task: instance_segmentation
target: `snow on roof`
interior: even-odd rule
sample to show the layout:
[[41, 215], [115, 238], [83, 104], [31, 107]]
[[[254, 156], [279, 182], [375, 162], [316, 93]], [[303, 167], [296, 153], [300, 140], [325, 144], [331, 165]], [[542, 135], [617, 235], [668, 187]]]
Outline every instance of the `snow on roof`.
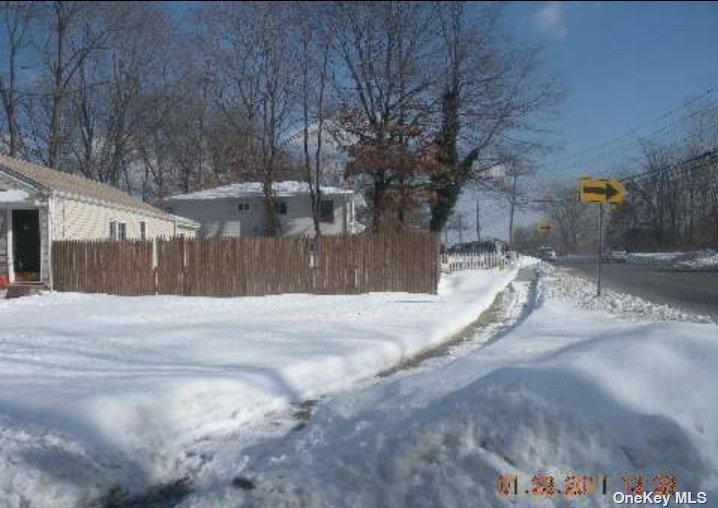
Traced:
[[27, 192], [20, 190], [8, 190], [4, 191], [0, 191], [0, 203], [15, 203], [25, 201], [30, 196]]
[[[181, 195], [171, 196], [165, 201], [184, 200], [203, 200], [229, 198], [263, 196], [263, 184], [260, 182], [249, 182], [232, 184]], [[287, 196], [303, 194], [309, 194], [309, 188], [307, 182], [291, 181], [284, 181], [282, 182], [274, 182], [272, 186], [274, 192], [276, 196]], [[352, 190], [343, 189], [335, 187], [326, 187], [322, 186], [321, 192], [328, 195], [347, 194], [353, 193]]]
[[193, 220], [179, 215], [173, 214], [169, 214], [172, 218], [177, 224], [196, 229], [199, 229], [200, 225], [199, 222]]

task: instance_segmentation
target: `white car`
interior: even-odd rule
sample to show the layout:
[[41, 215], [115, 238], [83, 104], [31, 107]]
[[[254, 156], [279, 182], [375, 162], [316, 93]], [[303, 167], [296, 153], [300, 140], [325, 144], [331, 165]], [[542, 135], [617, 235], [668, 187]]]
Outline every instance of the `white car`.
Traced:
[[540, 258], [544, 261], [549, 261], [549, 262], [558, 260], [557, 259], [557, 255], [555, 251], [551, 248], [549, 247], [542, 247], [540, 250]]
[[609, 263], [626, 263], [628, 259], [628, 252], [624, 249], [610, 249], [604, 256], [604, 262]]

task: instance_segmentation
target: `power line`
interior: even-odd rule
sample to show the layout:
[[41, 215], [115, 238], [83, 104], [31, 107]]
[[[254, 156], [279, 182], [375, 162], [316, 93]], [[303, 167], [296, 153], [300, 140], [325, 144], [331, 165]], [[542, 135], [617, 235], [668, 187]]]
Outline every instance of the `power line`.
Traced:
[[[619, 156], [626, 156], [634, 149], [656, 141], [660, 138], [666, 138], [676, 132], [690, 121], [695, 120], [715, 114], [718, 119], [718, 84], [703, 93], [685, 102], [680, 106], [666, 112], [657, 118], [640, 128], [634, 129], [594, 147], [581, 150], [569, 156], [549, 162], [553, 170], [564, 170], [577, 167], [589, 161], [600, 159], [599, 164], [605, 165], [608, 161], [607, 155], [614, 155], [612, 162], [616, 162]], [[685, 135], [681, 142], [688, 142], [691, 138]], [[697, 110], [695, 106], [700, 106]]]
[[715, 109], [718, 105], [716, 102], [716, 92], [718, 92], [718, 83], [709, 88], [707, 91], [684, 102], [679, 106], [665, 112], [653, 120], [593, 147], [589, 147], [562, 158], [552, 161], [552, 165], [561, 167], [570, 166], [572, 162], [580, 161], [583, 156], [597, 156], [614, 150], [607, 150], [610, 146], [629, 141], [635, 145], [635, 138], [645, 139], [647, 137], [653, 137], [658, 134], [668, 132], [673, 129], [677, 121], [684, 121], [694, 116], [697, 112], [690, 112], [686, 118], [675, 119], [657, 129], [654, 129], [647, 133], [641, 133], [651, 126], [664, 122], [679, 113], [688, 110], [691, 106], [699, 103], [704, 100], [714, 103], [710, 106], [703, 109], [708, 110]]
[[[682, 173], [688, 170], [693, 170], [700, 166], [695, 165], [691, 167], [690, 164], [705, 160], [709, 164], [712, 162], [718, 162], [718, 146], [699, 154], [675, 163], [670, 163], [658, 168], [653, 168], [630, 176], [623, 179], [624, 182], [631, 181], [640, 182], [670, 171], [676, 172], [676, 177], [680, 171]], [[711, 161], [712, 158], [716, 160]]]

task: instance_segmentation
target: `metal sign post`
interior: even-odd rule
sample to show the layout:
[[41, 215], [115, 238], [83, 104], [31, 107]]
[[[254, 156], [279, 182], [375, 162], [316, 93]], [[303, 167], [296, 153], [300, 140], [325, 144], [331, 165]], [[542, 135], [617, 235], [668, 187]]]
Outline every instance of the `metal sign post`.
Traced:
[[603, 225], [604, 203], [620, 204], [624, 201], [625, 189], [623, 183], [617, 180], [599, 179], [594, 179], [586, 177], [579, 180], [579, 190], [578, 197], [581, 202], [592, 203], [599, 203], [599, 209], [598, 227], [599, 231], [598, 251], [597, 268], [597, 296], [601, 297], [601, 271], [603, 244]]
[[599, 218], [598, 222], [599, 234], [597, 268], [597, 297], [601, 297], [601, 271], [603, 244], [603, 223], [604, 207], [603, 203], [600, 203], [599, 208]]

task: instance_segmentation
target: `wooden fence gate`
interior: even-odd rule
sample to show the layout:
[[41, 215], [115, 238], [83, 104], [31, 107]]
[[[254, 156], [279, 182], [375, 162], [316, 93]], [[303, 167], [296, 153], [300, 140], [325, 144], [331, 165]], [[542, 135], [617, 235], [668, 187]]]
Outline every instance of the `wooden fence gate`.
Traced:
[[58, 241], [53, 243], [53, 285], [56, 290], [115, 294], [120, 295], [253, 296], [287, 293], [351, 294], [379, 291], [399, 291], [417, 293], [436, 293], [440, 269], [438, 236], [417, 230], [360, 235], [326, 236], [316, 240], [312, 238], [246, 238], [219, 240], [158, 239], [154, 241]]

